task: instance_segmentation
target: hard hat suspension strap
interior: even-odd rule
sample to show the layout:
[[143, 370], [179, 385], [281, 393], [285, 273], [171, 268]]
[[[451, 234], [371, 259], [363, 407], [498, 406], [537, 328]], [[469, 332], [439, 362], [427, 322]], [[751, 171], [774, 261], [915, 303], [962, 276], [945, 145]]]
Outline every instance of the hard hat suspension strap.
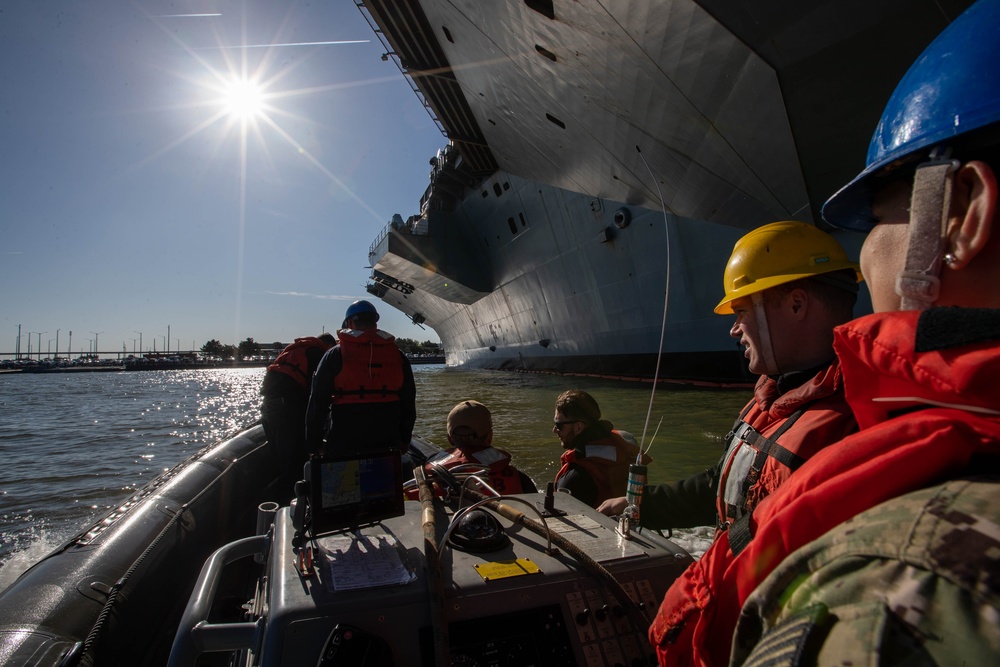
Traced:
[[750, 296], [754, 305], [761, 351], [765, 367], [765, 375], [775, 375], [779, 374], [770, 337], [769, 328], [764, 306], [764, 299], [761, 292], [755, 292]]
[[939, 273], [943, 254], [952, 187], [952, 175], [958, 168], [960, 162], [932, 153], [930, 160], [918, 166], [914, 176], [910, 213], [909, 238], [904, 268], [896, 278], [895, 291], [901, 298], [900, 309], [905, 310], [923, 310], [928, 308], [938, 299], [940, 287]]

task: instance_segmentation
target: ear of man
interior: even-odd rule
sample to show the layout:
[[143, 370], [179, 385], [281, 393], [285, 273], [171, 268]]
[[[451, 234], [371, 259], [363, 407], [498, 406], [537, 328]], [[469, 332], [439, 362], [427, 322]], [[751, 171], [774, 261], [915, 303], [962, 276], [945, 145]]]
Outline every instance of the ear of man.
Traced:
[[959, 270], [964, 268], [978, 255], [988, 247], [996, 212], [998, 193], [996, 174], [987, 163], [980, 161], [971, 161], [962, 165], [956, 175], [952, 197], [952, 204], [947, 235], [947, 251], [954, 256], [954, 261], [947, 265], [951, 270]]
[[789, 292], [786, 298], [789, 307], [793, 317], [800, 321], [805, 320], [809, 311], [810, 301], [810, 295], [804, 288], [795, 288]]

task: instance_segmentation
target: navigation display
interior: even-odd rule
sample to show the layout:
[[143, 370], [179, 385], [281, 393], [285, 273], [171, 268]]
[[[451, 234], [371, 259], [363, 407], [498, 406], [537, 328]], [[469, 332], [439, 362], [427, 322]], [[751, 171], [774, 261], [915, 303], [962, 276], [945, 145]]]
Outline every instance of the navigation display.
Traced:
[[401, 466], [401, 458], [398, 451], [391, 452], [335, 455], [326, 455], [310, 462], [312, 533], [316, 535], [372, 524], [404, 513]]

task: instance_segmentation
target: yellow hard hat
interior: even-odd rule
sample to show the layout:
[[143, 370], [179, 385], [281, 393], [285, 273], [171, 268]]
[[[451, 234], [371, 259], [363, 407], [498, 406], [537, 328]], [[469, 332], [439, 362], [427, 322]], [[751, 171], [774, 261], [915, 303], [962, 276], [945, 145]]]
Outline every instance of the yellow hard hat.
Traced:
[[854, 269], [859, 283], [862, 279], [859, 264], [850, 260], [842, 247], [832, 236], [810, 224], [797, 221], [781, 221], [768, 224], [749, 232], [737, 241], [724, 273], [725, 298], [713, 309], [716, 314], [732, 314], [731, 301], [792, 281], [845, 269]]

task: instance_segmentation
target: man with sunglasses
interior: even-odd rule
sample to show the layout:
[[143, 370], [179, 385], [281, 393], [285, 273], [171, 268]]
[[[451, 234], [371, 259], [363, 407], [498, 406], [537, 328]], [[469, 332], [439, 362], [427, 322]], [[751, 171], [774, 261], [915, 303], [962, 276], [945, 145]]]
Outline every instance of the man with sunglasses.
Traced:
[[[634, 437], [627, 432], [615, 430], [611, 422], [602, 419], [598, 403], [589, 393], [578, 390], [568, 390], [558, 396], [555, 407], [553, 430], [562, 445], [561, 467], [555, 478], [555, 488], [567, 491], [583, 502], [593, 507], [610, 498], [625, 492], [630, 464], [635, 463], [640, 451]], [[643, 453], [641, 462], [648, 463], [651, 459]]]

